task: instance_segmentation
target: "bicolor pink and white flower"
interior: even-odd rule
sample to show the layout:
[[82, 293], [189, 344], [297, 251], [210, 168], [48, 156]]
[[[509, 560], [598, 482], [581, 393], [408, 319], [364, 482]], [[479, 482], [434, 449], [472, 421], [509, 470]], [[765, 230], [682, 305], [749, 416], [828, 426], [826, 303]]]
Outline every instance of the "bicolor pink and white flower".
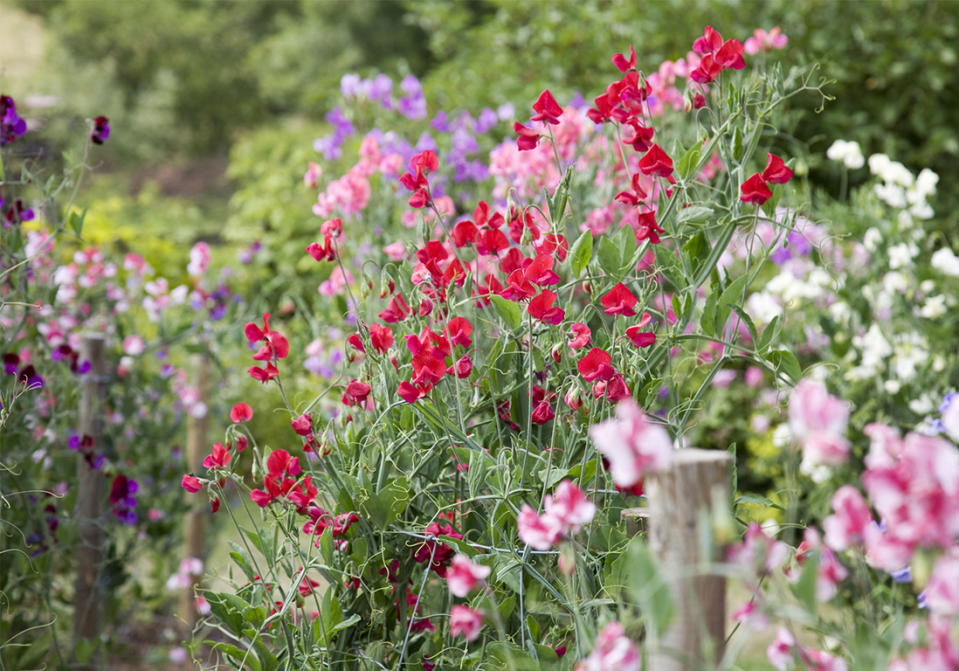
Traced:
[[449, 620], [450, 633], [454, 636], [461, 635], [468, 641], [472, 641], [478, 638], [483, 622], [483, 614], [480, 612], [461, 605], [455, 605], [451, 608]]
[[479, 584], [488, 577], [491, 571], [490, 567], [474, 563], [470, 558], [462, 554], [456, 554], [452, 559], [451, 563], [446, 572], [446, 576], [450, 592], [457, 597], [464, 597]]
[[661, 425], [653, 423], [633, 399], [628, 397], [616, 406], [616, 417], [592, 426], [589, 430], [589, 434], [599, 452], [608, 460], [611, 477], [617, 486], [625, 488], [631, 487], [641, 480], [645, 472], [663, 469], [668, 465], [673, 448], [669, 435]]
[[626, 636], [623, 626], [618, 622], [613, 621], [607, 624], [599, 634], [596, 639], [594, 648], [588, 657], [580, 661], [575, 667], [576, 671], [641, 671], [641, 656], [638, 646]]

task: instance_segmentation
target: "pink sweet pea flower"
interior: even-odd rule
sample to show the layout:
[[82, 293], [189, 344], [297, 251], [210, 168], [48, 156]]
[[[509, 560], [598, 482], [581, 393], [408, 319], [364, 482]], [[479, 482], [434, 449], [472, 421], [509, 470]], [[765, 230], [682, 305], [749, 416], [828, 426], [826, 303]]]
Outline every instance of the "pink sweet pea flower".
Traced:
[[592, 521], [597, 507], [586, 498], [585, 494], [573, 482], [564, 480], [557, 488], [553, 495], [546, 495], [544, 502], [544, 507], [547, 515], [553, 515], [567, 531], [575, 533], [584, 525]]
[[804, 465], [811, 466], [822, 464], [831, 465], [840, 465], [848, 459], [849, 445], [843, 436], [849, 417], [849, 406], [841, 400], [829, 394], [822, 383], [805, 378], [794, 389], [789, 400], [789, 426], [793, 435], [803, 446]]
[[668, 463], [672, 452], [672, 443], [668, 433], [660, 425], [650, 422], [633, 398], [627, 398], [616, 406], [616, 417], [591, 427], [588, 432], [598, 450], [609, 462], [610, 473], [615, 484], [620, 487], [628, 488], [640, 481], [646, 471], [663, 469]]
[[924, 593], [926, 605], [933, 613], [953, 617], [959, 614], [959, 558], [954, 551], [952, 555], [942, 556], [935, 564]]
[[463, 598], [490, 574], [491, 568], [487, 566], [476, 564], [463, 554], [457, 554], [452, 559], [451, 565], [447, 569], [446, 576], [450, 591], [455, 596]]
[[606, 625], [597, 637], [594, 648], [590, 655], [579, 663], [576, 667], [577, 671], [641, 671], [641, 656], [637, 645], [626, 636], [625, 631], [621, 624], [614, 621]]
[[517, 529], [520, 540], [537, 550], [548, 550], [561, 538], [563, 529], [560, 520], [551, 514], [538, 515], [528, 504], [524, 504], [517, 518]]
[[873, 521], [869, 507], [862, 495], [856, 488], [850, 485], [845, 485], [836, 492], [832, 499], [832, 508], [836, 514], [828, 516], [823, 522], [824, 541], [832, 550], [843, 551], [852, 544], [862, 541], [866, 529]]
[[238, 423], [249, 421], [253, 416], [252, 408], [246, 402], [238, 402], [232, 407], [230, 414], [231, 422]]
[[472, 641], [478, 638], [483, 622], [483, 617], [482, 613], [461, 605], [454, 605], [451, 609], [449, 623], [451, 636], [463, 635], [467, 641]]

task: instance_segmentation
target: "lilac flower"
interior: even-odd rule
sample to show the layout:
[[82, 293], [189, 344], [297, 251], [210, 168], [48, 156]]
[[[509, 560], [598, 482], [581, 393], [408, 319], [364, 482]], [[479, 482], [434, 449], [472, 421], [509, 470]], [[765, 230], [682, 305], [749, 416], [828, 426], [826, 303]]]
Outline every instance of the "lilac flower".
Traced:
[[484, 134], [494, 127], [498, 123], [499, 119], [497, 113], [493, 110], [487, 107], [482, 110], [475, 124], [474, 129], [477, 134]]
[[504, 103], [497, 108], [496, 113], [500, 121], [508, 121], [515, 118], [515, 111], [514, 106], [510, 103]]
[[430, 123], [431, 127], [435, 130], [446, 133], [450, 132], [452, 128], [447, 118], [446, 111], [440, 110]]
[[381, 73], [374, 78], [370, 83], [369, 92], [370, 99], [374, 101], [378, 101], [387, 109], [391, 109], [391, 96], [393, 89], [393, 83], [390, 77]]
[[341, 94], [345, 97], [355, 97], [359, 96], [362, 90], [362, 78], [357, 74], [353, 73], [343, 74], [341, 81]]
[[400, 88], [408, 95], [400, 98], [397, 104], [398, 111], [404, 116], [413, 120], [425, 119], [427, 112], [426, 102], [420, 82], [413, 75], [409, 75], [401, 81]]
[[14, 101], [11, 97], [4, 95], [0, 95], [0, 147], [15, 141], [17, 137], [24, 135], [26, 131], [26, 122], [17, 115]]

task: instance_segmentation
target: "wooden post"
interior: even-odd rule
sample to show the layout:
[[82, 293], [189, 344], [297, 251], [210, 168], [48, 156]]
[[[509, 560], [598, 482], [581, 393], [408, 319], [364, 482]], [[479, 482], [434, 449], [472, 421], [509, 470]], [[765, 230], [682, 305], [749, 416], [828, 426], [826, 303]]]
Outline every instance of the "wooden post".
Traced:
[[649, 534], [650, 547], [664, 574], [675, 603], [675, 614], [668, 630], [660, 633], [658, 644], [650, 653], [650, 668], [659, 671], [688, 671], [711, 667], [722, 658], [725, 636], [725, 577], [709, 575], [709, 563], [718, 559], [712, 541], [710, 511], [714, 505], [728, 505], [731, 458], [727, 452], [693, 449], [676, 450], [670, 467], [648, 477], [646, 482], [650, 505]]
[[[102, 602], [106, 597], [99, 582], [99, 572], [104, 559], [103, 555], [104, 535], [103, 531], [106, 487], [103, 475], [92, 468], [85, 453], [78, 454], [77, 477], [77, 495], [75, 512], [78, 534], [74, 599], [73, 641], [75, 653], [81, 645], [84, 661], [72, 667], [84, 671], [102, 668], [101, 634], [102, 626]], [[91, 437], [94, 452], [102, 454], [104, 450], [104, 409], [108, 383], [105, 353], [105, 338], [99, 334], [85, 334], [81, 341], [81, 360], [89, 361], [91, 368], [81, 379], [82, 391], [79, 422], [79, 435]]]
[[[186, 459], [190, 470], [197, 473], [203, 471], [202, 460], [210, 449], [208, 443], [208, 413], [199, 418], [190, 416], [187, 425]], [[195, 557], [202, 560], [205, 556], [205, 531], [207, 511], [194, 509], [186, 517], [184, 532], [185, 539], [184, 550], [184, 558]], [[180, 616], [188, 633], [193, 630], [197, 617], [194, 601], [195, 586], [199, 583], [199, 576], [194, 576], [190, 584], [181, 593], [179, 606]], [[205, 356], [199, 355], [194, 358], [195, 382], [200, 402], [208, 407], [210, 394], [209, 363]]]

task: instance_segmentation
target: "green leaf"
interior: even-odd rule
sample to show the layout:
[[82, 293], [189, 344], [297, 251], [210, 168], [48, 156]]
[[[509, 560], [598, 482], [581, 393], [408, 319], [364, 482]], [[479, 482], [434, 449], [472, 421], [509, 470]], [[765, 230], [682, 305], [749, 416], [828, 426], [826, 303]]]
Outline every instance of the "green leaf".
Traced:
[[522, 321], [522, 314], [519, 304], [497, 295], [490, 295], [490, 298], [499, 315], [514, 329], [520, 328]]
[[622, 252], [612, 240], [608, 237], [601, 237], [597, 252], [597, 256], [600, 266], [605, 273], [611, 277], [618, 278], [621, 266]]
[[578, 277], [586, 267], [591, 259], [593, 248], [593, 234], [588, 230], [582, 233], [574, 243], [569, 254], [569, 261], [572, 275]]
[[233, 550], [228, 554], [241, 569], [249, 581], [253, 581], [256, 574], [254, 570], [250, 565], [239, 546], [231, 541], [230, 545]]
[[761, 505], [767, 507], [771, 507], [776, 509], [783, 510], [783, 507], [766, 497], [751, 493], [746, 493], [737, 496], [734, 502], [734, 505], [746, 504], [757, 505]]
[[737, 278], [731, 282], [722, 293], [719, 300], [720, 305], [725, 305], [732, 306], [740, 303], [741, 299], [749, 281], [749, 277], [744, 275]]
[[773, 351], [768, 354], [766, 358], [778, 371], [786, 376], [794, 383], [798, 382], [802, 376], [802, 370], [798, 360], [794, 354], [788, 350], [783, 349]]
[[677, 170], [682, 180], [686, 180], [691, 177], [700, 159], [702, 152], [701, 145], [697, 143], [684, 153], [677, 163]]
[[758, 335], [757, 332], [756, 327], [751, 318], [739, 305], [732, 305], [731, 308], [738, 315], [745, 325], [750, 335], [752, 342], [756, 344]]
[[710, 245], [705, 233], [701, 232], [695, 235], [691, 238], [683, 245], [681, 254], [689, 261], [689, 267], [694, 269], [698, 267], [705, 261], [709, 254]]
[[81, 237], [84, 221], [87, 214], [87, 208], [86, 208], [79, 214], [75, 211], [71, 210], [68, 216], [68, 224], [77, 237]]
[[776, 315], [764, 329], [757, 346], [757, 351], [763, 351], [767, 349], [778, 332], [781, 326], [781, 319], [780, 315]]
[[374, 525], [379, 528], [384, 528], [396, 520], [405, 509], [410, 499], [410, 493], [407, 478], [400, 477], [392, 480], [381, 490], [373, 495], [363, 503], [361, 507]]
[[258, 659], [250, 655], [247, 655], [245, 651], [234, 645], [229, 643], [218, 641], [214, 642], [209, 640], [205, 642], [213, 649], [224, 653], [235, 660], [235, 664], [241, 664], [245, 658], [245, 663], [249, 665], [255, 671], [261, 671], [262, 668]]
[[704, 206], [690, 206], [679, 210], [676, 217], [676, 221], [680, 224], [705, 222], [710, 220], [714, 213], [712, 208]]

